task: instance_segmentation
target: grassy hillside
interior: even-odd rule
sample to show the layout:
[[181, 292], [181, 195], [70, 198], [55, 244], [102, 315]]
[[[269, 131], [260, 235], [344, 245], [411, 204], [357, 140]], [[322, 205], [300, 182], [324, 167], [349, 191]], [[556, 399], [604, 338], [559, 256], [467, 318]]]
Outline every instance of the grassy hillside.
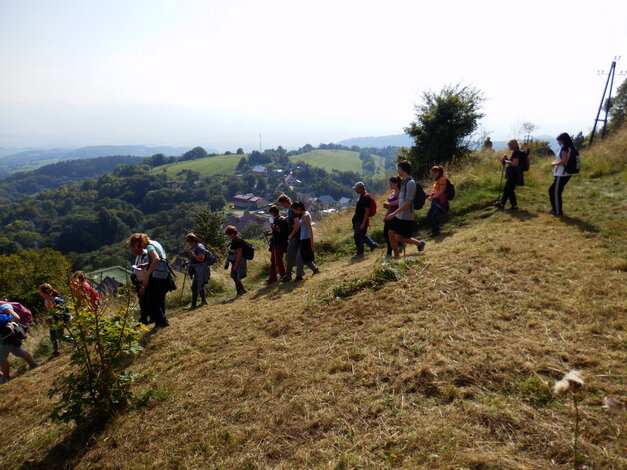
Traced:
[[[351, 252], [350, 214], [338, 214], [317, 224], [321, 274], [298, 284], [262, 286], [265, 252], [260, 251], [246, 285], [257, 283], [243, 299], [219, 298], [205, 308], [173, 317], [172, 326], [146, 339], [146, 349], [130, 367], [140, 376], [134, 388], [140, 398], [135, 405], [102, 426], [84, 430], [48, 423], [51, 401], [45, 396], [53, 378], [67, 369], [67, 356], [54, 360], [3, 385], [0, 417], [7, 432], [0, 444], [0, 468], [267, 469], [572, 469], [572, 407], [551, 393], [551, 385], [570, 369], [580, 369], [587, 384], [581, 405], [581, 459], [590, 469], [627, 469], [625, 412], [613, 417], [601, 407], [605, 396], [627, 401], [625, 352], [627, 244], [627, 131], [583, 154], [584, 171], [564, 189], [566, 218], [550, 217], [546, 190], [551, 182], [549, 161], [533, 161], [525, 187], [518, 190], [521, 210], [512, 214], [492, 209], [501, 170], [495, 154], [477, 155], [470, 164], [450, 171], [458, 193], [442, 236], [428, 243], [423, 255], [410, 249], [399, 265], [384, 263], [382, 249], [355, 263], [344, 254]], [[373, 235], [380, 238], [381, 221], [374, 222]]]
[[190, 170], [199, 173], [201, 177], [220, 175], [233, 175], [241, 158], [248, 155], [221, 155], [194, 160], [183, 161], [154, 168], [151, 172], [156, 173], [166, 171], [169, 177], [175, 177], [178, 172], [185, 170]]
[[[316, 150], [302, 154], [291, 156], [289, 160], [295, 163], [301, 161], [306, 163], [312, 166], [322, 168], [328, 171], [336, 170], [341, 171], [350, 171], [362, 173], [362, 163], [359, 157], [359, 152], [343, 150], [331, 150], [325, 149], [323, 150]], [[372, 155], [379, 173], [384, 175], [385, 162], [384, 158], [376, 155]]]

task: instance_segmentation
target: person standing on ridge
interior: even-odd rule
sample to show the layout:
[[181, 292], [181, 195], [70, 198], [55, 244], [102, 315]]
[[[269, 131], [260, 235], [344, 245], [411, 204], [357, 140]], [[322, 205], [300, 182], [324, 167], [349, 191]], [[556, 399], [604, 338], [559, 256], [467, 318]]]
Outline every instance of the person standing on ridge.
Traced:
[[378, 245], [367, 236], [370, 216], [374, 215], [374, 203], [371, 195], [367, 193], [363, 182], [357, 182], [352, 188], [359, 196], [355, 209], [354, 215], [352, 219], [352, 223], [354, 234], [354, 240], [356, 248], [355, 258], [363, 257], [364, 251], [364, 243], [373, 251]]
[[512, 152], [509, 158], [505, 154], [502, 159], [502, 165], [507, 165], [505, 172], [505, 177], [506, 181], [503, 190], [501, 200], [495, 203], [496, 207], [503, 209], [508, 199], [511, 204], [509, 210], [514, 211], [518, 209], [517, 200], [515, 192], [516, 186], [522, 186], [524, 183], [524, 174], [520, 167], [521, 160], [527, 157], [521, 149], [516, 139], [510, 139], [507, 144], [510, 151]]

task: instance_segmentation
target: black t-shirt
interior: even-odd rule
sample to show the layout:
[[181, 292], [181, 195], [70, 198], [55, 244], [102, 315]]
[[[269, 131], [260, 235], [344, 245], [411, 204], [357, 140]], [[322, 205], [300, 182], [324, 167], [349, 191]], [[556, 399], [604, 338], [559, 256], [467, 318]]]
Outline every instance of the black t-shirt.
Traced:
[[236, 239], [231, 240], [229, 247], [230, 251], [234, 252], [235, 253], [237, 249], [241, 249], [243, 250], [245, 246], [243, 240], [239, 237], [234, 238]]
[[371, 198], [368, 194], [364, 193], [365, 194], [360, 195], [359, 199], [356, 205], [355, 213], [353, 217], [353, 223], [362, 221], [364, 217], [365, 209], [371, 207], [372, 202]]
[[279, 217], [274, 220], [274, 225], [280, 229], [279, 231], [273, 229], [272, 240], [272, 244], [276, 246], [285, 247], [288, 242], [288, 238], [290, 231], [288, 219], [283, 217]]

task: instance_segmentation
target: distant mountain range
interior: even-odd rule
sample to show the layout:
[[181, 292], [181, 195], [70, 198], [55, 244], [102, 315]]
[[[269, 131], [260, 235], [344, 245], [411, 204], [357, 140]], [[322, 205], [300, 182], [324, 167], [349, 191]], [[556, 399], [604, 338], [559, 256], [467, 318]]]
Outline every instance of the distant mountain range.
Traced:
[[[178, 156], [188, 151], [191, 147], [155, 146], [131, 145], [102, 145], [77, 148], [31, 149], [6, 155], [8, 148], [1, 149], [5, 156], [0, 156], [0, 173], [8, 173], [25, 170], [34, 169], [44, 165], [60, 161], [122, 155], [127, 156], [145, 157], [160, 153], [169, 156]], [[215, 152], [210, 149], [205, 149], [210, 153]]]

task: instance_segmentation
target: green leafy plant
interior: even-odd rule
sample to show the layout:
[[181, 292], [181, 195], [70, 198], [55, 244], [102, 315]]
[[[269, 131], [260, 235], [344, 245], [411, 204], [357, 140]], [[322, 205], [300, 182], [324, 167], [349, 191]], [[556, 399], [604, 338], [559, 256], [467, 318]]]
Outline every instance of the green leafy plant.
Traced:
[[130, 386], [134, 379], [133, 374], [125, 370], [130, 360], [142, 350], [140, 343], [141, 330], [132, 315], [132, 294], [127, 292], [119, 306], [111, 311], [105, 308], [103, 304], [94, 305], [80, 296], [73, 296], [73, 301], [68, 307], [74, 319], [67, 325], [73, 348], [70, 359], [72, 368], [70, 372], [57, 378], [49, 393], [49, 397], [60, 396], [59, 401], [51, 413], [51, 420], [56, 421], [82, 423], [94, 416], [105, 417], [126, 406], [132, 398]]

